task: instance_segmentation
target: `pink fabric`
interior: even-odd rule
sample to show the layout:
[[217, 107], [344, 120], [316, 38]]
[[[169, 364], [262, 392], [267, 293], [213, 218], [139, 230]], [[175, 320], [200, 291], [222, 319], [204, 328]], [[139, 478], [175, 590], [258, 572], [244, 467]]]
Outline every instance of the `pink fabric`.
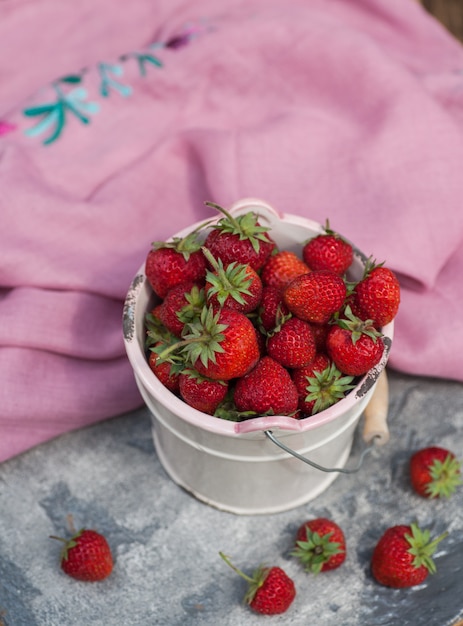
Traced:
[[[461, 45], [412, 0], [196, 0], [138, 0], [115, 7], [113, 0], [3, 0], [0, 4], [0, 320], [0, 461], [61, 433], [125, 412], [142, 404], [122, 343], [121, 317], [124, 295], [152, 242], [212, 214], [202, 203], [209, 199], [226, 206], [245, 196], [260, 196], [280, 210], [324, 222], [328, 216], [333, 227], [400, 274], [403, 293], [390, 365], [404, 372], [463, 380], [463, 335], [460, 322], [463, 299], [463, 221], [461, 203], [463, 196], [463, 53]], [[37, 107], [56, 104], [61, 93], [65, 122], [58, 134], [59, 109]]]

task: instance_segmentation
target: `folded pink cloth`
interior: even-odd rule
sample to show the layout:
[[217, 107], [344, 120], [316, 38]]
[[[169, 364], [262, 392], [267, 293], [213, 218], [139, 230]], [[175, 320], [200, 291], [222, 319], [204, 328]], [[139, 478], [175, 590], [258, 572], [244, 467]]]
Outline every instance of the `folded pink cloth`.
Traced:
[[463, 301], [463, 216], [460, 204], [463, 194], [463, 47], [412, 0], [223, 0], [137, 0], [116, 11], [112, 0], [84, 0], [70, 4], [55, 0], [4, 0], [0, 4], [0, 240], [2, 253], [0, 267], [0, 461], [67, 431], [134, 409], [142, 404], [123, 346], [121, 324], [123, 299], [131, 281], [152, 243], [212, 214], [203, 201], [212, 200], [226, 206], [245, 196], [261, 197], [282, 211], [326, 222], [398, 273], [403, 288], [390, 365], [404, 372], [463, 380], [463, 333], [459, 324]]

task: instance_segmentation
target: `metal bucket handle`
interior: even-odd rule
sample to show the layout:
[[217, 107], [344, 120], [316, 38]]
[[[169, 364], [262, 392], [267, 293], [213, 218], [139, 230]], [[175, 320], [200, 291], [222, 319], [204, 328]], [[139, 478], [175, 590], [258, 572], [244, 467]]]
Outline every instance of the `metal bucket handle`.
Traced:
[[265, 430], [264, 433], [273, 443], [291, 455], [318, 470], [325, 472], [336, 472], [346, 474], [352, 474], [358, 472], [361, 468], [365, 458], [374, 448], [374, 444], [379, 445], [383, 445], [389, 441], [389, 433], [387, 425], [388, 401], [388, 382], [386, 370], [383, 370], [377, 380], [376, 388], [370, 401], [365, 409], [364, 414], [365, 419], [363, 435], [363, 439], [367, 445], [362, 452], [356, 466], [352, 468], [328, 468], [320, 465], [301, 455], [276, 438], [271, 430]]
[[379, 436], [375, 436], [363, 451], [356, 466], [348, 469], [344, 468], [328, 468], [320, 465], [291, 449], [278, 439], [275, 436], [269, 429], [263, 432], [273, 443], [296, 458], [302, 461], [316, 469], [325, 472], [337, 472], [346, 474], [350, 474], [358, 472], [362, 466], [365, 457], [373, 448], [373, 444]]

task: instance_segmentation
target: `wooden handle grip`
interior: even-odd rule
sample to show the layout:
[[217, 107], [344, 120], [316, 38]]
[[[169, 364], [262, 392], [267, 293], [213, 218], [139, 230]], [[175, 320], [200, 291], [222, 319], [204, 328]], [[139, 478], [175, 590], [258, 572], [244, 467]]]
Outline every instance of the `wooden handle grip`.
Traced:
[[375, 437], [375, 443], [379, 445], [385, 445], [389, 440], [389, 432], [387, 422], [389, 399], [389, 390], [386, 370], [384, 369], [378, 378], [375, 389], [369, 403], [364, 411], [364, 421], [363, 438], [366, 443], [370, 443]]

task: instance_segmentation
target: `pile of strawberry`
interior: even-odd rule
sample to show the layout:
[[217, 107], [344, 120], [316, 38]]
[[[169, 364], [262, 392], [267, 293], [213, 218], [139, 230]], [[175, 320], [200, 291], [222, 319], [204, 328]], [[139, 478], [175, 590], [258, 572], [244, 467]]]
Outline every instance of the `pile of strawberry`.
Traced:
[[146, 316], [148, 360], [153, 372], [165, 386], [191, 406], [207, 414], [237, 421], [257, 416], [282, 415], [304, 418], [324, 410], [344, 397], [356, 385], [356, 379], [380, 362], [385, 348], [381, 328], [394, 319], [399, 307], [400, 291], [398, 279], [390, 269], [368, 260], [361, 281], [348, 282], [347, 273], [353, 261], [352, 245], [329, 228], [328, 221], [323, 233], [301, 243], [300, 254], [278, 247], [269, 229], [259, 223], [257, 215], [252, 212], [234, 217], [218, 205], [206, 203], [220, 212], [221, 218], [211, 224], [207, 222], [184, 238], [175, 237], [170, 241], [153, 243], [145, 262], [146, 277], [160, 302]]
[[[379, 539], [371, 555], [371, 571], [374, 578], [380, 584], [395, 588], [409, 587], [422, 583], [430, 573], [436, 573], [436, 568], [432, 556], [438, 544], [447, 536], [447, 532], [432, 540], [429, 531], [420, 529], [415, 523], [389, 527]], [[316, 574], [337, 569], [345, 562], [347, 554], [346, 538], [340, 526], [330, 518], [322, 517], [306, 520], [297, 530], [291, 555], [299, 560], [305, 572]], [[94, 530], [84, 528], [76, 532], [71, 515], [67, 517], [72, 536], [68, 539], [56, 536], [50, 536], [63, 544], [60, 556], [61, 568], [65, 574], [79, 581], [92, 582], [103, 581], [112, 573], [114, 564], [111, 549], [105, 536]], [[409, 461], [409, 477], [412, 488], [420, 496], [426, 499], [450, 498], [457, 488], [463, 484], [461, 472], [462, 464], [450, 450], [437, 446], [428, 446], [414, 452]], [[283, 613], [290, 607], [296, 595], [295, 582], [278, 566], [259, 566], [250, 577], [232, 564], [229, 557], [219, 552], [225, 562], [249, 583], [245, 601], [255, 612], [270, 615]]]
[[[374, 545], [370, 557], [370, 571], [373, 578], [379, 584], [396, 589], [413, 587], [424, 582], [430, 574], [436, 573], [437, 569], [432, 557], [441, 541], [449, 535], [447, 531], [433, 539], [429, 530], [420, 528], [415, 522], [387, 527]], [[347, 541], [343, 530], [334, 520], [324, 517], [308, 519], [298, 527], [290, 555], [298, 558], [305, 572], [318, 574], [339, 568], [347, 558]], [[461, 473], [462, 462], [448, 449], [433, 445], [415, 451], [410, 457], [408, 472], [411, 486], [415, 493], [427, 499], [448, 498], [463, 484]], [[274, 615], [286, 612], [296, 598], [296, 584], [283, 569], [276, 565], [258, 567], [251, 576], [244, 573], [232, 564], [229, 557], [220, 552], [222, 559], [248, 582], [248, 588], [244, 598], [245, 603], [258, 614]]]

